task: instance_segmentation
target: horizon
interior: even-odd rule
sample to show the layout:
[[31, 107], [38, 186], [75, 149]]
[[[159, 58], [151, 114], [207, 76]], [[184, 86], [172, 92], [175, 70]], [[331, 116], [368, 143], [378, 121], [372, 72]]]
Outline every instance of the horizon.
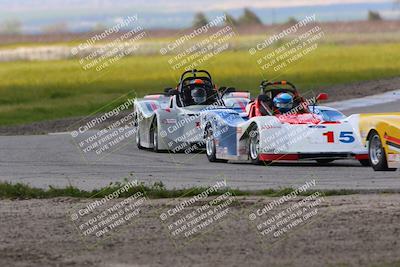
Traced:
[[[86, 32], [100, 25], [106, 27], [114, 24], [129, 15], [138, 14], [141, 26], [148, 29], [172, 29], [187, 28], [191, 26], [195, 13], [202, 12], [210, 19], [227, 12], [235, 18], [240, 16], [244, 8], [248, 8], [258, 15], [263, 24], [284, 23], [290, 16], [299, 19], [309, 14], [318, 13], [317, 20], [321, 22], [334, 21], [346, 21], [367, 20], [368, 10], [379, 12], [383, 19], [400, 19], [400, 9], [394, 9], [394, 1], [390, 0], [319, 0], [315, 1], [307, 0], [289, 0], [282, 3], [276, 0], [266, 1], [258, 0], [245, 4], [237, 0], [223, 0], [215, 3], [211, 0], [205, 0], [201, 2], [188, 3], [182, 0], [175, 0], [164, 3], [160, 0], [156, 0], [149, 3], [144, 0], [137, 0], [132, 2], [127, 0], [88, 0], [82, 3], [78, 0], [40, 0], [36, 1], [24, 0], [0, 0], [0, 24], [6, 21], [19, 21], [22, 25], [22, 33], [37, 34], [43, 32], [46, 27], [63, 23], [69, 32]], [[163, 6], [162, 10], [156, 6]]]

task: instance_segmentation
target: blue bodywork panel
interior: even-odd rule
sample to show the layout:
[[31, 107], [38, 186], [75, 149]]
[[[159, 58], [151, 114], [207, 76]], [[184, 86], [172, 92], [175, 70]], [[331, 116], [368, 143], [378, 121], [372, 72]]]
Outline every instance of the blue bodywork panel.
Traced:
[[207, 121], [212, 123], [214, 131], [214, 137], [216, 141], [217, 145], [216, 150], [217, 150], [217, 154], [222, 153], [233, 156], [236, 156], [237, 154], [238, 137], [237, 132], [238, 125], [242, 124], [248, 120], [248, 117], [244, 117], [239, 113], [232, 109], [226, 109], [224, 110], [215, 110], [207, 114]]

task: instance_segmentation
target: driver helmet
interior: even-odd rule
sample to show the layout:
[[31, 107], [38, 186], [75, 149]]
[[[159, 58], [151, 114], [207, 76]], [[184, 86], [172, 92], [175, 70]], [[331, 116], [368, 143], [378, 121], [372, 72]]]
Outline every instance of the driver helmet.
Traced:
[[205, 103], [207, 98], [205, 89], [200, 87], [196, 87], [191, 90], [191, 95], [194, 102], [194, 103], [199, 104]]
[[273, 100], [274, 105], [282, 114], [291, 110], [293, 106], [293, 96], [287, 93], [279, 93]]

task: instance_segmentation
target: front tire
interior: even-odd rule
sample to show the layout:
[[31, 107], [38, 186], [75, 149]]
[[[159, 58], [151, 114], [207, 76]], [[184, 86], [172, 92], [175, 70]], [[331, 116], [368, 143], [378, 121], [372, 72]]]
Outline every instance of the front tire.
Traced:
[[370, 161], [369, 159], [362, 159], [364, 160], [359, 160], [360, 164], [365, 167], [367, 167], [371, 166]]
[[318, 164], [325, 165], [330, 163], [334, 161], [334, 159], [318, 159], [316, 160]]
[[249, 153], [249, 157], [251, 161], [252, 164], [256, 165], [260, 165], [262, 161], [261, 162], [259, 153], [260, 149], [260, 137], [259, 133], [258, 128], [255, 124], [251, 129], [249, 133], [249, 148], [248, 146]]
[[137, 148], [141, 150], [145, 148], [141, 145], [140, 135], [140, 131], [139, 133], [140, 129], [138, 124], [136, 127], [137, 127], [136, 130], [135, 139]]
[[160, 152], [159, 147], [158, 127], [157, 122], [157, 118], [154, 119], [156, 120], [154, 120], [151, 128], [151, 132], [150, 136], [152, 139], [152, 141], [153, 151], [157, 153]]
[[205, 133], [206, 137], [206, 154], [209, 161], [210, 162], [227, 162], [227, 160], [219, 159], [216, 156], [216, 146], [215, 139], [213, 135], [213, 131], [211, 127], [212, 126], [208, 126]]
[[388, 168], [386, 154], [381, 141], [379, 134], [375, 131], [373, 131], [370, 137], [368, 142], [369, 160], [371, 165], [375, 171], [393, 171], [397, 169], [394, 169]]

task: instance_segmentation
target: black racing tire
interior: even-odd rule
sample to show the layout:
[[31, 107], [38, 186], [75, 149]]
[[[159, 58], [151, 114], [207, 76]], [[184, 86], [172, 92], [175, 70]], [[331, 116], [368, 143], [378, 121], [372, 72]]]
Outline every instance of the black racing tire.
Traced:
[[138, 127], [138, 116], [136, 111], [134, 114], [134, 118], [133, 125], [134, 127]]
[[223, 159], [218, 159], [216, 155], [216, 145], [215, 140], [213, 135], [213, 131], [211, 126], [207, 126], [205, 132], [206, 150], [206, 154], [209, 161], [210, 162], [214, 162], [225, 163], [228, 161]]
[[392, 168], [388, 168], [386, 153], [382, 145], [382, 142], [378, 133], [374, 130], [370, 133], [370, 135], [368, 141], [368, 143], [369, 161], [372, 167], [375, 171], [394, 171], [397, 169]]
[[162, 152], [159, 149], [159, 144], [158, 129], [157, 118], [155, 118], [153, 122], [151, 127], [150, 128], [150, 137], [152, 141], [152, 143], [153, 151], [157, 153]]
[[260, 160], [259, 149], [259, 145], [260, 141], [259, 138], [260, 138], [258, 129], [257, 125], [253, 125], [249, 132], [248, 146], [249, 156], [252, 164], [257, 165], [259, 165], [263, 162]]
[[140, 130], [139, 126], [137, 124], [135, 138], [137, 148], [141, 150], [145, 148], [141, 145], [140, 134], [139, 132]]
[[359, 160], [360, 164], [365, 167], [370, 167], [371, 166], [370, 161], [369, 159], [363, 159]]
[[328, 164], [334, 161], [334, 159], [318, 159], [315, 161], [319, 164], [323, 165]]

